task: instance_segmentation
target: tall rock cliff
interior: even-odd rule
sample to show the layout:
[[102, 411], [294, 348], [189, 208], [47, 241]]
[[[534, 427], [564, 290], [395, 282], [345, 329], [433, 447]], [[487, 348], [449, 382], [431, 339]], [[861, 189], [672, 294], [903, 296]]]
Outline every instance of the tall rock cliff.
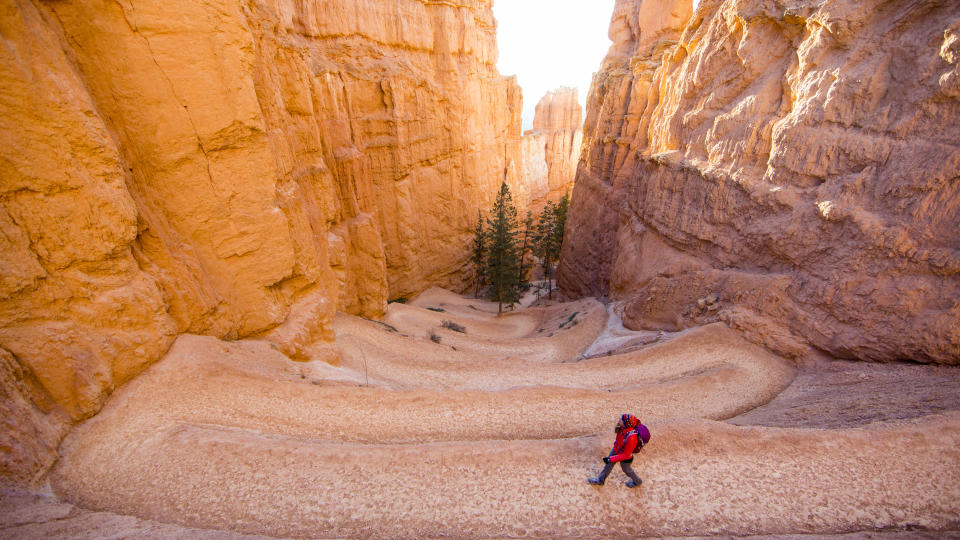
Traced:
[[570, 295], [607, 295], [621, 302], [628, 327], [677, 330], [719, 318], [779, 352], [801, 356], [816, 348], [844, 358], [960, 363], [960, 7], [956, 2], [876, 0], [779, 1], [751, 0], [703, 0], [692, 14], [689, 1], [619, 0], [611, 27], [612, 47], [593, 83], [585, 126], [585, 143], [572, 200], [559, 275], [560, 287]]
[[333, 360], [331, 322], [336, 309], [369, 316], [381, 314], [388, 298], [410, 295], [432, 284], [458, 288], [478, 208], [488, 208], [503, 178], [520, 188], [521, 93], [514, 79], [499, 76], [491, 0], [430, 1], [426, 0], [278, 0], [175, 2], [155, 0], [11, 0], [0, 7], [0, 242], [0, 404], [5, 422], [0, 441], [0, 476], [28, 482], [49, 466], [66, 426], [96, 413], [110, 392], [161, 356], [178, 333], [189, 332], [228, 338], [258, 336], [272, 341], [291, 358]]
[[536, 209], [541, 207], [549, 200], [555, 201], [561, 198], [565, 192], [572, 190], [580, 154], [583, 135], [582, 126], [582, 108], [578, 101], [577, 89], [562, 87], [557, 90], [549, 92], [539, 101], [535, 109], [534, 128], [524, 134], [522, 142], [523, 170], [523, 183], [529, 191], [530, 206]]

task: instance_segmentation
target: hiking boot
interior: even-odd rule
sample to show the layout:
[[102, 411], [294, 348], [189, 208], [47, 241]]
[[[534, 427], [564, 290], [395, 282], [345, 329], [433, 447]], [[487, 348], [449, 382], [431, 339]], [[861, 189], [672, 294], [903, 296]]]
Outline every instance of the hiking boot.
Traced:
[[636, 482], [632, 480], [627, 481], [626, 483], [627, 487], [631, 488], [638, 487], [642, 484], [642, 479], [638, 482]]
[[598, 477], [593, 477], [595, 478], [589, 478], [587, 481], [589, 484], [601, 486], [604, 485], [604, 480], [603, 480]]

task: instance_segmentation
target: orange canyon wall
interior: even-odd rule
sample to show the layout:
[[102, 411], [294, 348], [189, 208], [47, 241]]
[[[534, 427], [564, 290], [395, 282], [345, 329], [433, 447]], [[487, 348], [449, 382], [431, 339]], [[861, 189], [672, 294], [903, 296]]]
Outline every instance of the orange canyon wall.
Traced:
[[778, 352], [800, 357], [817, 349], [845, 358], [960, 364], [960, 2], [861, 0], [794, 1], [702, 0], [694, 14], [689, 1], [619, 0], [609, 33], [614, 43], [593, 82], [585, 124], [584, 147], [573, 194], [558, 280], [567, 295], [605, 295], [622, 302], [624, 322], [631, 328], [677, 330], [719, 319]]
[[477, 209], [488, 209], [504, 177], [520, 193], [521, 92], [515, 81], [497, 73], [496, 26], [490, 0], [429, 1], [425, 0], [212, 0], [177, 2], [154, 0], [12, 0], [0, 6], [0, 243], [0, 407], [5, 421], [0, 440], [0, 476], [24, 482], [37, 478], [55, 458], [55, 448], [69, 425], [97, 413], [110, 392], [160, 357], [179, 333], [268, 338], [292, 358], [334, 361], [331, 324], [336, 309], [366, 316], [381, 315], [389, 298], [411, 295], [432, 284], [460, 289]]

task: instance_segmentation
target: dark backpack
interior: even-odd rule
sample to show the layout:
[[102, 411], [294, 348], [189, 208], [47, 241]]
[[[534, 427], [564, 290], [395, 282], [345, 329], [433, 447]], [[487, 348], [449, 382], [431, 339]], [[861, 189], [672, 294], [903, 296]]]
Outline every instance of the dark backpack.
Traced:
[[632, 453], [636, 453], [643, 449], [649, 442], [651, 437], [649, 429], [643, 424], [639, 424], [633, 430], [637, 436], [637, 440], [638, 444], [634, 449]]

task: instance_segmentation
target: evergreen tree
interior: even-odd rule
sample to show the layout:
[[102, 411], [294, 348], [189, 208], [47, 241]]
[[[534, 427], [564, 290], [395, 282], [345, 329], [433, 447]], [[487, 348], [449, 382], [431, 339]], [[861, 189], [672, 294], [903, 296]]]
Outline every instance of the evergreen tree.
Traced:
[[569, 193], [565, 193], [557, 204], [548, 201], [540, 214], [535, 239], [535, 254], [540, 259], [548, 285], [548, 296], [552, 298], [553, 281], [552, 283], [554, 263], [558, 262], [562, 246], [565, 224], [569, 206]]
[[479, 291], [484, 281], [486, 252], [485, 234], [483, 226], [483, 219], [480, 211], [478, 208], [478, 219], [475, 231], [475, 235], [473, 241], [473, 250], [471, 258], [474, 267], [476, 279], [476, 284], [475, 297], [479, 296]]
[[524, 223], [524, 229], [519, 258], [520, 259], [518, 277], [518, 286], [523, 288], [526, 281], [526, 277], [529, 267], [526, 261], [527, 254], [531, 249], [532, 240], [535, 235], [534, 226], [534, 220], [532, 211], [528, 210]]
[[486, 242], [486, 280], [489, 286], [489, 299], [499, 303], [498, 316], [502, 314], [503, 304], [513, 305], [519, 298], [519, 289], [517, 279], [517, 271], [519, 263], [519, 250], [517, 244], [517, 212], [512, 203], [512, 199], [507, 183], [503, 182], [493, 207], [487, 219]]
[[557, 248], [555, 247], [556, 237], [555, 231], [556, 207], [551, 201], [548, 201], [541, 212], [537, 223], [536, 232], [534, 243], [535, 247], [535, 254], [540, 260], [544, 273], [544, 277], [548, 283], [548, 291], [552, 299], [552, 262]]
[[567, 191], [555, 207], [554, 210], [554, 221], [553, 226], [554, 242], [556, 249], [556, 257], [558, 261], [563, 240], [565, 224], [569, 207], [570, 198], [569, 197], [569, 191]]
[[[552, 261], [558, 265], [562, 248], [565, 226], [569, 205], [569, 192], [566, 192], [554, 209], [553, 216], [553, 221], [551, 225], [552, 240], [550, 243], [551, 250], [550, 257]], [[548, 295], [552, 298], [552, 287]]]

